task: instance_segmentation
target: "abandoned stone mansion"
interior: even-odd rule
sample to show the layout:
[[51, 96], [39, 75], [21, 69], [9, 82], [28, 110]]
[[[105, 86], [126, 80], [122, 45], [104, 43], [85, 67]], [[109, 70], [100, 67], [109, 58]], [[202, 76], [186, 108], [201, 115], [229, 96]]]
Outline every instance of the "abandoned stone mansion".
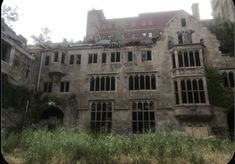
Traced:
[[[234, 88], [234, 74], [235, 62], [234, 57], [223, 55], [219, 49], [220, 43], [213, 34], [209, 32], [206, 26], [200, 19], [198, 5], [192, 5], [193, 16], [182, 10], [139, 14], [139, 16], [135, 17], [112, 19], [106, 19], [101, 9], [88, 11], [86, 34], [83, 42], [62, 44], [56, 43], [23, 47], [16, 44], [4, 35], [1, 39], [4, 44], [2, 58], [2, 72], [19, 81], [26, 86], [44, 94], [63, 98], [66, 102], [61, 105], [52, 100], [48, 101], [49, 106], [40, 119], [50, 125], [62, 123], [68, 126], [75, 126], [92, 129], [96, 131], [106, 131], [142, 133], [159, 128], [167, 128], [183, 130], [196, 136], [204, 136], [213, 135], [213, 128], [218, 127], [228, 128], [225, 114], [215, 111], [217, 107], [211, 105], [208, 98], [207, 83], [205, 75], [205, 67], [217, 67], [223, 75], [227, 87]], [[15, 60], [23, 60], [24, 72], [22, 67], [14, 66]], [[22, 69], [21, 75], [16, 74]], [[19, 53], [24, 57], [19, 57]]]

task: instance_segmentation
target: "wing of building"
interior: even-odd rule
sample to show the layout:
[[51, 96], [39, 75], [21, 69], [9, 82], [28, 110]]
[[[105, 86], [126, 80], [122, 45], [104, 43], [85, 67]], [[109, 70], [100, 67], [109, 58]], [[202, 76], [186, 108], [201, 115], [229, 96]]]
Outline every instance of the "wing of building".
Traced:
[[234, 87], [234, 71], [235, 66], [234, 57], [224, 56], [219, 50], [220, 43], [212, 33], [201, 23], [197, 5], [193, 6], [193, 16], [182, 10], [141, 14], [137, 17], [114, 19], [106, 19], [102, 10], [93, 10], [88, 12], [86, 37], [84, 43], [62, 44], [54, 44], [45, 46], [28, 48], [28, 53], [34, 53], [39, 64], [37, 74], [36, 90], [49, 95], [59, 96], [67, 101], [61, 105], [51, 102], [56, 107], [64, 114], [57, 117], [63, 120], [62, 124], [92, 129], [96, 131], [108, 131], [141, 133], [159, 128], [168, 128], [184, 130], [196, 136], [207, 136], [213, 134], [213, 128], [218, 127], [227, 128], [225, 115], [212, 112], [216, 107], [211, 106], [208, 98], [207, 83], [205, 75], [205, 68], [212, 66], [226, 73], [229, 87]]

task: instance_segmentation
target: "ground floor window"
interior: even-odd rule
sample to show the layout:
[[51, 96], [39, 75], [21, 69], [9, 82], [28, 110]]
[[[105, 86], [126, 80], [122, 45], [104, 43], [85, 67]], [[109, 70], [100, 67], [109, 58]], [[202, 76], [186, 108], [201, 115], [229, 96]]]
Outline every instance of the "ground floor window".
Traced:
[[133, 133], [142, 133], [152, 131], [154, 131], [155, 127], [155, 117], [154, 106], [154, 102], [152, 101], [146, 101], [148, 100], [141, 101], [137, 100], [139, 101], [133, 101], [131, 105], [132, 111], [132, 127]]
[[96, 101], [98, 102], [93, 102], [90, 104], [91, 116], [91, 130], [93, 130], [95, 132], [111, 132], [112, 124], [112, 109], [113, 107], [112, 102], [108, 101], [107, 102], [101, 101]]

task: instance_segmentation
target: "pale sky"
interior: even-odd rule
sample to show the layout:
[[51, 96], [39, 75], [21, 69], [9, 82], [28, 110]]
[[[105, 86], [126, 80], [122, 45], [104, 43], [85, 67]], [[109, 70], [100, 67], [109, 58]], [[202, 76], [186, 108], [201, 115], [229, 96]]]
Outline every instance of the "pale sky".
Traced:
[[155, 12], [159, 11], [163, 11], [178, 10], [182, 9], [191, 14], [191, 7], [192, 3], [199, 3], [200, 15], [201, 19], [212, 19], [211, 10], [210, 0], [4, 0], [3, 4], [10, 6], [18, 6], [19, 20], [12, 24], [13, 29], [17, 34], [21, 34], [28, 40], [28, 44], [32, 44], [33, 42], [30, 35], [37, 35], [41, 33], [41, 27], [48, 27], [52, 31], [49, 35], [52, 42], [62, 42], [63, 38], [70, 40], [72, 39], [75, 42], [83, 39], [85, 35], [86, 31], [86, 25], [87, 11], [94, 9], [102, 9], [106, 18], [116, 18], [138, 16], [139, 13]]

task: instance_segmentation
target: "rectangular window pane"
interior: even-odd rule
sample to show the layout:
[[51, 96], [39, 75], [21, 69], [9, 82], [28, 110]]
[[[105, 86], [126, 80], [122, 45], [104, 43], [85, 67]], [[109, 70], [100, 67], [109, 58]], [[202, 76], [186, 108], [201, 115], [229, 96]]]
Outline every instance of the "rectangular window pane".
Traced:
[[120, 52], [116, 52], [116, 62], [120, 62]]
[[128, 53], [128, 62], [131, 62], [132, 60], [132, 52], [130, 50]]
[[183, 19], [182, 17], [181, 22], [182, 27], [186, 27], [186, 21], [184, 17]]
[[74, 55], [70, 55], [70, 64], [74, 64]]
[[92, 54], [89, 54], [88, 57], [88, 64], [91, 64], [92, 62]]
[[58, 52], [55, 52], [54, 55], [54, 62], [58, 62]]
[[81, 55], [79, 53], [77, 56], [77, 64], [81, 64]]
[[61, 82], [60, 85], [60, 92], [64, 92], [64, 82]]
[[63, 64], [65, 64], [65, 53], [62, 53], [61, 62]]
[[113, 51], [111, 54], [111, 62], [115, 62], [115, 53]]
[[49, 56], [45, 56], [45, 65], [49, 65], [49, 61], [50, 57]]
[[151, 60], [151, 51], [147, 51], [147, 60]]
[[94, 55], [93, 58], [93, 63], [97, 63], [97, 54], [92, 54]]
[[70, 82], [66, 82], [65, 92], [69, 92]]
[[106, 63], [106, 53], [102, 53], [102, 63]]

